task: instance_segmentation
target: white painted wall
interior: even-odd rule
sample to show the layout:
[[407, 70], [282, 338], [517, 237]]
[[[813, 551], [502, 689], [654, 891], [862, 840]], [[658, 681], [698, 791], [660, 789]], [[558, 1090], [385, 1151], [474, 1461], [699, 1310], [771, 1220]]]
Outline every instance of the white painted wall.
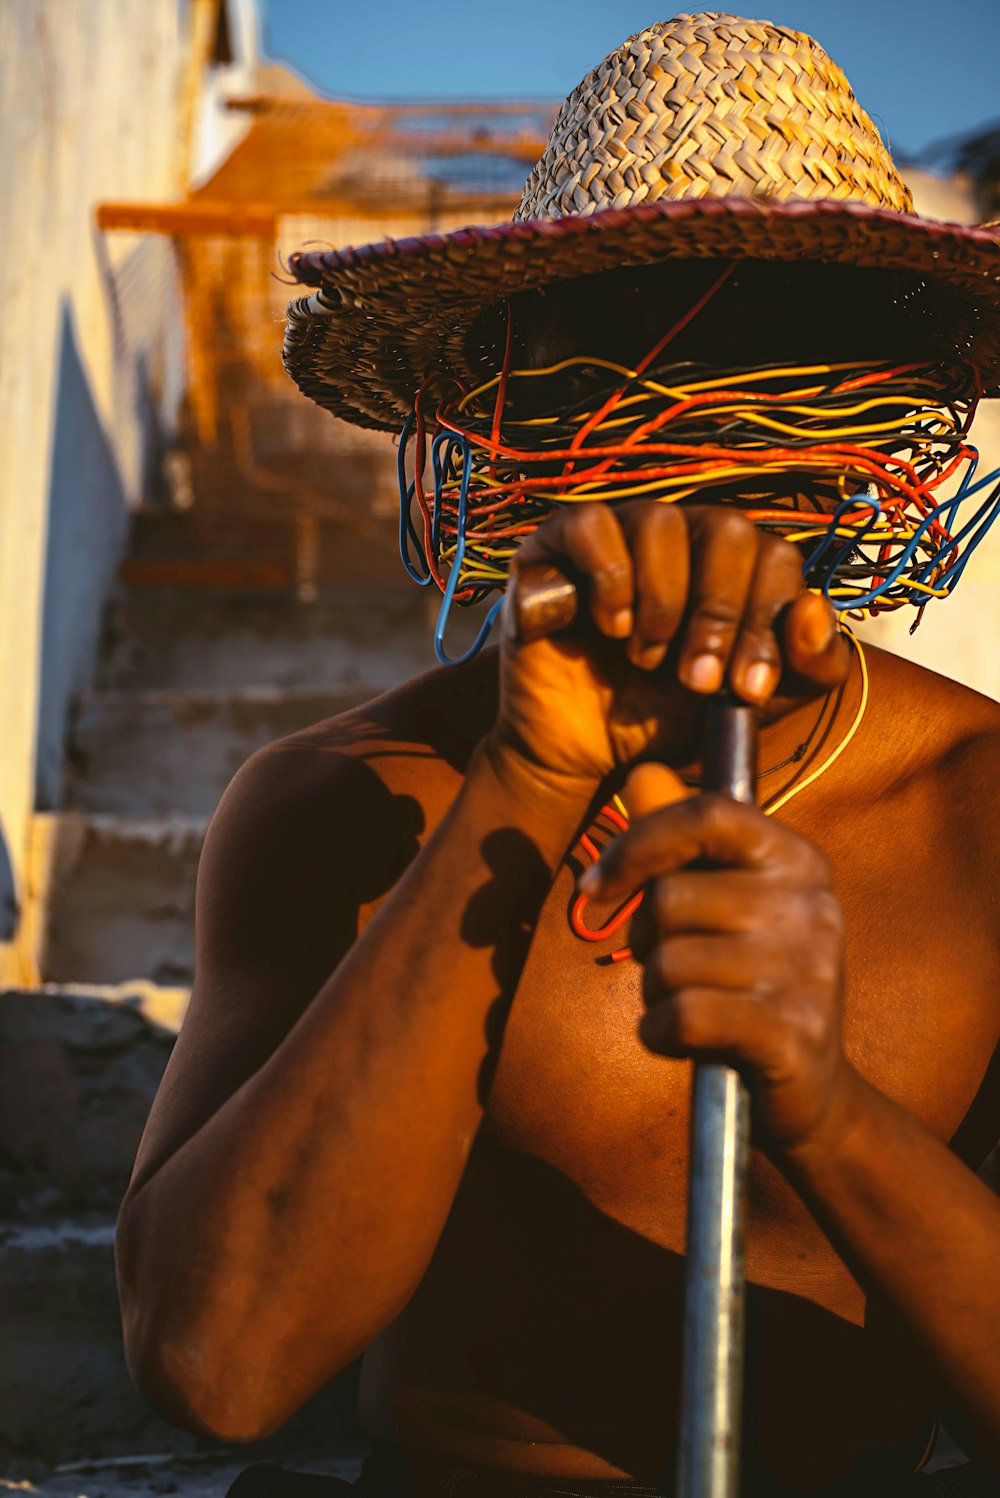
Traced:
[[153, 236], [99, 235], [94, 208], [103, 200], [169, 202], [181, 196], [192, 165], [192, 141], [184, 138], [184, 104], [199, 98], [199, 79], [190, 87], [190, 22], [200, 0], [0, 0], [0, 192], [6, 228], [0, 246], [0, 907], [0, 977], [31, 978], [10, 940], [11, 873], [17, 900], [23, 900], [32, 812], [58, 803], [67, 710], [73, 693], [90, 678], [101, 609], [121, 551], [129, 509], [140, 502], [161, 433], [170, 431], [182, 377], [181, 319], [169, 242]]

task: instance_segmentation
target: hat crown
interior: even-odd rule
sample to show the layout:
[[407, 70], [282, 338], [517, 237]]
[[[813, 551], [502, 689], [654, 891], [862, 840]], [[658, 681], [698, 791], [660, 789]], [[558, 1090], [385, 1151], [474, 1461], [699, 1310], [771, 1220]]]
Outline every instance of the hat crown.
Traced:
[[683, 14], [631, 36], [583, 79], [561, 107], [545, 151], [529, 176], [514, 220], [563, 218], [659, 202], [722, 196], [777, 200], [799, 199], [849, 201], [905, 212], [912, 211], [912, 200], [873, 122], [857, 101], [844, 74], [811, 37], [784, 27], [722, 13]]

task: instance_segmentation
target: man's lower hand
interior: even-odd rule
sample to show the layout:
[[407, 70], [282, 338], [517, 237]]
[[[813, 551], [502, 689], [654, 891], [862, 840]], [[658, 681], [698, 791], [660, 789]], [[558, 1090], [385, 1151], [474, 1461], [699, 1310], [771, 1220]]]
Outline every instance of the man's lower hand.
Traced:
[[[825, 856], [812, 843], [753, 808], [713, 795], [685, 796], [668, 770], [647, 765], [635, 772], [636, 788], [626, 787], [626, 800], [634, 813], [659, 802], [613, 842], [580, 881], [586, 894], [614, 904], [644, 886], [647, 896], [632, 922], [630, 946], [644, 966], [643, 996], [647, 1007], [639, 1033], [648, 1048], [666, 1056], [725, 1061], [744, 1072], [753, 1094], [755, 1132], [763, 1145], [780, 1153], [801, 1144], [830, 1122], [849, 1088], [851, 1069], [841, 1046], [842, 918]], [[649, 786], [654, 777], [662, 778], [662, 788]]]

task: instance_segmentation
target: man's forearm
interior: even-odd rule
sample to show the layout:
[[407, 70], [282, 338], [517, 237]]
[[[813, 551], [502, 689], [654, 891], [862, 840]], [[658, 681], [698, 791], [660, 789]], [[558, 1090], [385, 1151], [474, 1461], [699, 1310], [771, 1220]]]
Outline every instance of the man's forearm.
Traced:
[[816, 1136], [786, 1154], [781, 1164], [865, 1289], [892, 1308], [907, 1328], [949, 1401], [961, 1409], [992, 1461], [1000, 1466], [1000, 1202], [950, 1150], [909, 1113], [848, 1068], [839, 1105]]
[[138, 1375], [175, 1416], [236, 1436], [281, 1420], [370, 1341], [398, 1312], [420, 1279], [447, 1216], [481, 1116], [481, 1079], [494, 1006], [509, 995], [553, 876], [586, 806], [586, 793], [557, 795], [507, 761], [480, 751], [448, 815], [335, 972], [268, 1061], [195, 1134], [126, 1198], [118, 1236], [126, 1337]]

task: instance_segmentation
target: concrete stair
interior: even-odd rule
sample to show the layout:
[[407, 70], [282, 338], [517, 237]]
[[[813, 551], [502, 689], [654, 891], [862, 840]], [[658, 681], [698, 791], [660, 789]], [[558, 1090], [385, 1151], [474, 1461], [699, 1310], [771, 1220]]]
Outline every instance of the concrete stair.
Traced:
[[[40, 971], [45, 981], [112, 984], [142, 977], [166, 985], [189, 985], [192, 979], [194, 886], [203, 833], [227, 784], [243, 763], [262, 745], [356, 706], [432, 665], [432, 601], [412, 586], [376, 585], [363, 589], [347, 584], [306, 604], [287, 593], [242, 595], [136, 588], [123, 591], [108, 610], [101, 661], [93, 689], [79, 701], [74, 718], [63, 809], [36, 817], [35, 838], [44, 851], [49, 897], [42, 924]], [[477, 621], [457, 620], [456, 648], [469, 640]]]
[[121, 1200], [144, 1123], [182, 1018], [187, 996], [185, 988], [163, 988], [146, 981], [117, 986], [67, 985], [5, 992], [0, 999], [0, 1224], [22, 1228], [72, 1219], [88, 1227], [112, 1219]]
[[208, 688], [110, 691], [89, 695], [80, 702], [75, 724], [73, 773], [68, 799], [77, 811], [128, 818], [181, 816], [208, 819], [225, 787], [248, 757], [261, 746], [369, 700], [377, 693], [368, 683], [353, 688], [317, 690], [311, 687], [253, 686], [235, 692]]
[[251, 687], [330, 689], [335, 692], [367, 685], [377, 693], [433, 665], [432, 624], [437, 602], [403, 578], [405, 588], [343, 586], [306, 604], [289, 594], [225, 594], [153, 589], [131, 589], [120, 594], [107, 611], [101, 660], [94, 684], [97, 691], [154, 689], [235, 691]]
[[193, 932], [195, 879], [207, 818], [172, 816], [143, 818], [69, 812], [43, 815], [36, 819], [35, 837], [48, 836], [53, 846], [42, 946], [44, 979], [55, 983], [118, 984], [140, 976], [158, 984], [190, 986], [193, 970]]

